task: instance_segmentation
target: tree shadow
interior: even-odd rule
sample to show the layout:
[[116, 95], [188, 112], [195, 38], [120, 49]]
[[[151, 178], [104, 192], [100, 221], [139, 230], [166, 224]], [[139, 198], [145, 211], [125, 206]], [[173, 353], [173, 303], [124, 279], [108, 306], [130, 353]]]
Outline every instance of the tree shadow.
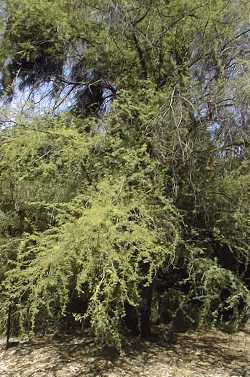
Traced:
[[37, 368], [44, 366], [48, 372], [55, 373], [60, 370], [70, 368], [74, 365], [79, 366], [79, 372], [67, 375], [76, 377], [84, 372], [84, 376], [106, 376], [114, 370], [118, 372], [122, 370], [127, 376], [136, 375], [134, 368], [140, 369], [142, 374], [148, 367], [158, 363], [162, 363], [166, 366], [180, 366], [193, 365], [195, 369], [201, 366], [208, 369], [220, 367], [239, 376], [247, 376], [246, 372], [250, 363], [250, 334], [231, 335], [225, 334], [218, 331], [200, 332], [172, 333], [167, 331], [164, 337], [163, 332], [156, 334], [149, 339], [144, 341], [138, 338], [127, 338], [121, 355], [113, 348], [98, 345], [94, 338], [87, 334], [71, 336], [63, 334], [59, 336], [37, 338], [30, 342], [19, 343], [16, 347], [4, 351], [4, 357], [8, 358], [15, 357], [18, 363], [26, 363], [27, 368], [35, 368], [34, 359], [39, 361]]

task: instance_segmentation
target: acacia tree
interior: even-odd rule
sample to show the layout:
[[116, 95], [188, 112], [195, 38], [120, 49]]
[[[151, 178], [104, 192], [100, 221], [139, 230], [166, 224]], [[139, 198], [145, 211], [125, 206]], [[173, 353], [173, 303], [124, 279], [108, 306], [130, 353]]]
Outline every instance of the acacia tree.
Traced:
[[[249, 41], [248, 25], [244, 18], [249, 6], [247, 1], [202, 0], [144, 1], [91, 1], [87, 2], [64, 0], [50, 1], [4, 1], [2, 47], [1, 52], [3, 93], [15, 102], [16, 88], [38, 92], [41, 84], [47, 84], [52, 97], [58, 99], [57, 106], [73, 94], [74, 106], [65, 114], [28, 119], [5, 113], [13, 126], [1, 130], [0, 198], [1, 317], [1, 331], [5, 331], [6, 322], [11, 318], [13, 332], [24, 334], [78, 320], [90, 327], [100, 339], [120, 347], [122, 336], [129, 329], [142, 335], [149, 335], [151, 322], [169, 322], [178, 327], [209, 325], [238, 327], [249, 318], [249, 160], [248, 79], [247, 48]], [[119, 90], [109, 117], [104, 119], [106, 134], [100, 134], [100, 120], [94, 110], [85, 112], [85, 104], [96, 110], [95, 100], [91, 101], [93, 86], [105, 81], [117, 83]]]

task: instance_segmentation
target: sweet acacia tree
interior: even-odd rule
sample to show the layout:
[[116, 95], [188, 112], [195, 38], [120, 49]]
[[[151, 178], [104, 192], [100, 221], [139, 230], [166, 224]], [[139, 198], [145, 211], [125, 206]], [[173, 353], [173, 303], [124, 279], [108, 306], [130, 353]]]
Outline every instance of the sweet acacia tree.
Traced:
[[[98, 339], [120, 347], [123, 335], [130, 331], [135, 334], [150, 335], [151, 323], [167, 322], [180, 329], [212, 325], [237, 328], [247, 321], [249, 314], [250, 245], [249, 190], [248, 50], [249, 36], [246, 16], [249, 5], [246, 1], [188, 1], [184, 0], [162, 1], [95, 1], [57, 0], [53, 1], [7, 0], [1, 3], [2, 26], [1, 53], [3, 98], [15, 103], [18, 93], [30, 91], [27, 101], [35, 103], [52, 96], [61, 104], [75, 93], [70, 112], [27, 118], [21, 110], [18, 118], [3, 108], [1, 118], [3, 126], [0, 135], [0, 267], [0, 329], [5, 333], [7, 324], [13, 334], [30, 334], [38, 331], [80, 323], [91, 328]], [[89, 97], [96, 82], [112, 82], [119, 86], [111, 114], [101, 118], [94, 112], [83, 112], [87, 87]], [[46, 84], [49, 92], [39, 93], [42, 84]]]

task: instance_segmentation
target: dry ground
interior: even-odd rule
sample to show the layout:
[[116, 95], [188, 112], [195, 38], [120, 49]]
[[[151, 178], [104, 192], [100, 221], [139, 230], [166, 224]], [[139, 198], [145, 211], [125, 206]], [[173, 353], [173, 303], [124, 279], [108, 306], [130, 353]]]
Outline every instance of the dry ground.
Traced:
[[120, 357], [110, 349], [101, 349], [96, 346], [92, 338], [88, 337], [81, 338], [66, 336], [62, 338], [45, 338], [37, 339], [31, 343], [21, 344], [5, 351], [4, 347], [0, 347], [0, 377], [7, 377], [119, 377], [123, 376], [134, 377], [227, 377], [250, 377], [250, 333], [240, 332], [233, 335], [227, 335], [217, 331], [208, 331], [210, 332], [177, 334], [170, 340], [159, 339], [153, 342], [133, 342]]

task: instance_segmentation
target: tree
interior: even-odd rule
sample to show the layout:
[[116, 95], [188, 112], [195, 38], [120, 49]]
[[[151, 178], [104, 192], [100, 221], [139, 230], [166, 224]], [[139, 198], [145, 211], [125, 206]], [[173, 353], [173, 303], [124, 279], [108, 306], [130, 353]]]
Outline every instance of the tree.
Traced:
[[[22, 112], [17, 116], [2, 110], [0, 177], [0, 268], [1, 299], [0, 328], [3, 333], [9, 318], [12, 333], [25, 334], [80, 323], [90, 327], [99, 340], [121, 347], [123, 336], [130, 332], [144, 336], [150, 336], [152, 324], [166, 322], [179, 329], [202, 326], [216, 326], [237, 329], [249, 319], [249, 237], [249, 179], [248, 56], [249, 32], [245, 15], [249, 6], [247, 1], [202, 0], [145, 1], [92, 1], [88, 2], [64, 0], [46, 1], [5, 1], [1, 56], [4, 99], [15, 100], [18, 93], [28, 94], [27, 101], [43, 103], [52, 111], [47, 116]], [[114, 83], [119, 86], [111, 112], [105, 116], [98, 111], [98, 95], [90, 96], [103, 83], [110, 88]], [[62, 113], [59, 106], [70, 98], [70, 109]], [[104, 124], [105, 133], [99, 132]]]

